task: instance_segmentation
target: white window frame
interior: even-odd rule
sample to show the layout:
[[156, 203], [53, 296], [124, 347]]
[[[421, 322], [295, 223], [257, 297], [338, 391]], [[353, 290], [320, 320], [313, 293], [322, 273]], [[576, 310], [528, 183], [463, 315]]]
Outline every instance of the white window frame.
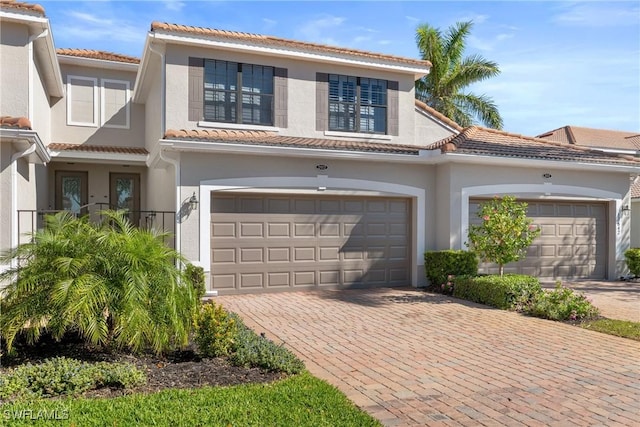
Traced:
[[[90, 127], [98, 127], [98, 78], [73, 75], [67, 75], [67, 125]], [[91, 81], [93, 86], [93, 106], [94, 104], [93, 113], [93, 122], [77, 122], [72, 120], [73, 115], [72, 110], [73, 93], [71, 80]]]
[[[100, 94], [101, 102], [100, 100], [101, 116], [101, 126], [107, 128], [126, 129], [130, 129], [130, 102], [131, 98], [130, 87], [130, 83], [129, 81], [113, 79], [100, 79]], [[125, 96], [126, 100], [125, 105], [126, 121], [126, 125], [112, 125], [106, 124], [107, 121], [105, 115], [106, 110], [105, 105], [105, 83], [123, 84], [125, 87]]]

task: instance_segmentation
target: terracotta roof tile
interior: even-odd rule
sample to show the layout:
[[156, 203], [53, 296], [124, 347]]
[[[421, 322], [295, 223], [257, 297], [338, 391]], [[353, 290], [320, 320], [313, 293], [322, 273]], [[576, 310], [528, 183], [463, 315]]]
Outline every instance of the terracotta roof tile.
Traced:
[[26, 12], [30, 12], [34, 13], [43, 17], [45, 16], [45, 9], [41, 5], [37, 4], [32, 4], [10, 0], [0, 0], [0, 9], [12, 9], [21, 11]]
[[630, 132], [582, 127], [572, 126], [565, 126], [542, 134], [537, 137], [568, 144], [572, 144], [590, 147], [605, 148], [609, 149], [640, 150], [640, 134], [637, 132]]
[[24, 117], [20, 117], [2, 116], [0, 119], [0, 127], [5, 128], [9, 128], [26, 129], [31, 130], [32, 128], [31, 124], [28, 118]]
[[421, 101], [416, 99], [415, 102], [416, 107], [420, 108], [428, 114], [432, 115], [435, 118], [458, 131], [462, 131], [464, 129], [460, 125], [443, 114]]
[[386, 54], [377, 53], [308, 42], [304, 42], [271, 36], [199, 27], [167, 23], [159, 22], [153, 22], [150, 30], [156, 32], [161, 31], [203, 36], [229, 40], [250, 42], [263, 45], [297, 49], [302, 49], [306, 51], [311, 51], [355, 56], [364, 58], [384, 60], [393, 62], [425, 67], [426, 68], [432, 66], [429, 61], [415, 59]]
[[80, 57], [92, 59], [138, 64], [140, 62], [140, 58], [104, 51], [85, 49], [61, 48], [56, 50], [57, 55]]
[[585, 147], [565, 144], [545, 139], [529, 137], [497, 130], [474, 126], [465, 129], [460, 133], [436, 142], [426, 148], [432, 150], [439, 149], [443, 152], [453, 152], [465, 154], [484, 155], [503, 157], [563, 161], [570, 161], [590, 163], [627, 165], [640, 167], [640, 159], [632, 156], [609, 153]]
[[217, 129], [198, 130], [166, 130], [165, 139], [174, 140], [192, 140], [214, 142], [281, 147], [290, 147], [320, 149], [401, 154], [417, 155], [423, 147], [385, 143], [361, 141], [333, 140], [325, 139], [282, 136], [272, 132]]
[[122, 154], [134, 154], [145, 155], [149, 153], [145, 148], [135, 147], [108, 146], [98, 145], [78, 144], [62, 143], [52, 143], [48, 145], [49, 150], [54, 151], [66, 151], [89, 152], [103, 153]]

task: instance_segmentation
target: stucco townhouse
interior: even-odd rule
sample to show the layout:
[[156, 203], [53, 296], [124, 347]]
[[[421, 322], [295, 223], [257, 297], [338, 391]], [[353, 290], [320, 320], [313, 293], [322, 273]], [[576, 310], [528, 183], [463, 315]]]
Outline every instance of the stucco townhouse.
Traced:
[[465, 248], [467, 230], [479, 202], [495, 195], [512, 194], [529, 203], [529, 214], [543, 231], [523, 261], [506, 268], [547, 278], [614, 279], [625, 272], [623, 252], [630, 246], [629, 181], [640, 169], [638, 158], [473, 126], [465, 129], [415, 99], [414, 82], [429, 72], [429, 61], [253, 34], [155, 22], [150, 25], [140, 59], [114, 53], [57, 47], [45, 11], [39, 5], [2, 1], [0, 5], [0, 248], [6, 250], [29, 238], [24, 234], [40, 226], [44, 211], [66, 210], [93, 215], [107, 205], [127, 210], [135, 224], [165, 228], [175, 236], [171, 243], [191, 262], [204, 268], [209, 292], [228, 293], [279, 291], [295, 289], [392, 285], [425, 285], [423, 253], [427, 250]]

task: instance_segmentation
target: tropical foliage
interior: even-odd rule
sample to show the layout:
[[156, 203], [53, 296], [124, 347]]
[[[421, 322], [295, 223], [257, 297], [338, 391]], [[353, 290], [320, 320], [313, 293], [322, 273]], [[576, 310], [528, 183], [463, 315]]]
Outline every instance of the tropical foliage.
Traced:
[[68, 331], [78, 332], [89, 344], [102, 347], [124, 348], [136, 351], [149, 349], [158, 353], [186, 345], [197, 304], [194, 288], [175, 263], [184, 261], [178, 253], [163, 244], [166, 234], [153, 230], [146, 230], [133, 227], [122, 212], [103, 211], [104, 221], [100, 224], [90, 223], [86, 217], [77, 218], [66, 212], [46, 217], [46, 227], [35, 233], [32, 240], [0, 258], [0, 263], [18, 263], [17, 267], [0, 274], [0, 283], [6, 284], [0, 303], [0, 330], [7, 349], [11, 350], [16, 336], [23, 333], [28, 343], [33, 343], [46, 333], [59, 340]]
[[500, 72], [498, 65], [477, 54], [464, 57], [465, 43], [472, 27], [472, 22], [460, 22], [451, 27], [444, 33], [439, 29], [425, 24], [419, 26], [416, 31], [416, 42], [422, 58], [431, 62], [432, 66], [429, 74], [416, 82], [416, 97], [463, 127], [472, 126], [476, 119], [484, 125], [492, 128], [501, 129], [503, 125], [503, 121], [493, 100], [485, 95], [477, 95], [464, 91], [469, 85], [497, 76]]
[[496, 263], [499, 267], [500, 276], [503, 276], [504, 265], [519, 260], [525, 256], [526, 250], [540, 233], [540, 229], [534, 226], [531, 219], [527, 217], [527, 204], [523, 202], [517, 202], [514, 196], [506, 196], [502, 198], [496, 197], [480, 205], [477, 214], [482, 221], [481, 225], [470, 225], [468, 234], [471, 248], [482, 260]]

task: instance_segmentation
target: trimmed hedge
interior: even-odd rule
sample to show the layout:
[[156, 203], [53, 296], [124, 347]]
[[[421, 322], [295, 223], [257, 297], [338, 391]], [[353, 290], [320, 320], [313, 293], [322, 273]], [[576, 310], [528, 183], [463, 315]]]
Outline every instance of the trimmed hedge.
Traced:
[[628, 250], [624, 253], [627, 265], [631, 273], [636, 277], [640, 277], [640, 248], [633, 248]]
[[185, 274], [188, 279], [191, 283], [196, 293], [198, 300], [204, 297], [206, 292], [205, 281], [204, 268], [188, 263], [185, 268]]
[[473, 252], [462, 250], [444, 250], [440, 251], [429, 251], [424, 254], [426, 276], [430, 283], [431, 287], [438, 288], [442, 285], [447, 283], [449, 276], [457, 276], [462, 275], [475, 276], [478, 272], [478, 260], [476, 254]]
[[468, 276], [459, 276], [453, 279], [454, 283], [453, 296], [502, 309], [518, 310], [529, 304], [539, 293], [543, 292], [538, 279], [530, 276], [522, 275], [509, 274], [502, 277], [498, 276], [480, 276], [476, 277]]

